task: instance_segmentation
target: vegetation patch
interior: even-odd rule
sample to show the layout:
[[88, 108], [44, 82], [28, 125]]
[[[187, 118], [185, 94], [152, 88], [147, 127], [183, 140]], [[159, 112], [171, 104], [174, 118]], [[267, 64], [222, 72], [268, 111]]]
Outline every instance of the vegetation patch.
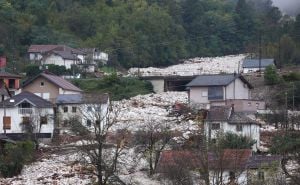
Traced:
[[130, 77], [119, 77], [115, 74], [113, 74], [100, 79], [77, 79], [73, 80], [73, 83], [77, 86], [78, 86], [83, 90], [88, 92], [105, 93], [109, 93], [112, 100], [116, 100], [127, 99], [134, 96], [141, 94], [147, 94], [153, 92], [153, 88], [150, 82], [143, 81], [136, 78]]

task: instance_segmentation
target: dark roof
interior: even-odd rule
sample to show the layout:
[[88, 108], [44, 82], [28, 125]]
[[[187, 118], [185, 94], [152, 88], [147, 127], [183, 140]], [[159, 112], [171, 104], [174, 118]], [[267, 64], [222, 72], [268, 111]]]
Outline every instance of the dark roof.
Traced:
[[53, 104], [50, 102], [32, 93], [24, 91], [19, 94], [16, 95], [0, 103], [0, 107], [4, 107], [2, 106], [9, 107], [14, 107], [21, 103], [21, 102], [26, 101], [36, 107], [41, 108], [49, 108], [53, 107]]
[[0, 78], [22, 78], [22, 76], [14, 74], [4, 71], [0, 71]]
[[252, 169], [265, 168], [271, 167], [273, 165], [280, 164], [280, 162], [282, 158], [283, 157], [278, 155], [266, 156], [260, 155], [256, 155], [251, 157], [247, 164], [247, 167]]
[[103, 94], [92, 94], [94, 95], [88, 94], [66, 94], [58, 95], [57, 100], [56, 98], [56, 103], [59, 104], [73, 104], [90, 103], [99, 103], [103, 104], [107, 103], [108, 99], [109, 99], [109, 95], [105, 93]]
[[[245, 68], [258, 68], [259, 66], [259, 59], [245, 59], [243, 62], [243, 63], [242, 67]], [[266, 67], [270, 65], [274, 65], [274, 59], [261, 59], [261, 67]]]
[[251, 114], [243, 112], [232, 112], [232, 113], [229, 119], [229, 123], [234, 124], [248, 124], [253, 123], [251, 124], [256, 124], [260, 125], [259, 124], [258, 122], [254, 120], [249, 117], [250, 115], [254, 115], [252, 114]]
[[73, 91], [82, 92], [82, 90], [71, 83], [63, 78], [55, 75], [53, 74], [43, 72], [38, 75], [34, 77], [33, 78], [26, 81], [23, 85], [23, 87], [24, 87], [30, 84], [39, 77], [43, 77], [54, 84], [62, 88], [62, 89], [69, 90]]
[[199, 87], [218, 86], [226, 86], [228, 85], [236, 79], [239, 78], [245, 83], [247, 84], [249, 88], [253, 88], [251, 84], [242, 76], [239, 74], [218, 74], [214, 75], [202, 75], [198, 76], [185, 86], [190, 87]]
[[28, 50], [28, 52], [35, 53], [45, 53], [51, 51], [69, 51], [70, 53], [77, 54], [83, 54], [84, 56], [85, 52], [80, 50], [69, 47], [65, 45], [31, 45]]
[[227, 121], [229, 118], [231, 113], [231, 109], [233, 109], [229, 106], [214, 106], [216, 107], [211, 107], [207, 114], [207, 116], [206, 120], [211, 121]]
[[75, 60], [79, 60], [79, 58], [75, 55], [73, 54], [69, 51], [53, 51], [53, 53], [58, 55], [62, 57], [64, 59]]

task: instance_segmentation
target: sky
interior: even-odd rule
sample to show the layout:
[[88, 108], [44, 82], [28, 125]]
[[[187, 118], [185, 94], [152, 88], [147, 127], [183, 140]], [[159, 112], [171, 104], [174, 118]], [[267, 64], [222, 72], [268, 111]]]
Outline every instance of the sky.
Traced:
[[281, 9], [283, 12], [294, 15], [298, 13], [300, 13], [300, 0], [273, 0], [273, 4]]

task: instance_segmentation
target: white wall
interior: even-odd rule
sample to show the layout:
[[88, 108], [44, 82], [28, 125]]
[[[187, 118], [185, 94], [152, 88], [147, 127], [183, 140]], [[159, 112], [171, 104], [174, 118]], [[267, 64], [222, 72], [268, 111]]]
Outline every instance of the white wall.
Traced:
[[153, 89], [155, 93], [159, 93], [164, 92], [164, 80], [162, 79], [152, 79], [154, 80], [149, 80], [151, 83], [153, 87]]
[[[255, 72], [259, 71], [259, 68], [243, 68], [243, 73], [248, 73]], [[261, 70], [265, 70], [264, 66], [263, 68], [262, 66]]]
[[29, 53], [29, 59], [32, 60], [38, 60], [42, 59], [42, 55], [39, 53]]
[[[18, 106], [13, 108], [6, 108], [6, 116], [10, 116], [11, 118], [11, 129], [7, 130], [6, 129], [6, 133], [23, 133], [22, 126], [20, 123], [22, 122], [22, 117], [30, 117], [31, 120], [34, 120], [36, 126], [38, 129], [40, 122], [40, 116], [47, 116], [47, 124], [42, 124], [40, 133], [49, 133], [53, 134], [54, 126], [54, 113], [53, 108], [34, 109], [35, 114], [19, 114]], [[0, 110], [0, 115], [1, 121], [3, 118], [4, 114], [4, 110], [2, 107]], [[3, 126], [3, 122], [2, 120], [0, 123], [0, 133], [4, 133]]]
[[[215, 139], [218, 135], [219, 132], [226, 133], [230, 132], [232, 133], [249, 137], [252, 139], [256, 140], [256, 144], [253, 145], [252, 149], [255, 151], [257, 151], [257, 149], [260, 145], [260, 129], [259, 125], [255, 124], [241, 124], [242, 126], [243, 127], [241, 132], [236, 130], [236, 125], [238, 124], [229, 124], [228, 122], [222, 121], [216, 121], [210, 122], [206, 121], [205, 124], [205, 131], [207, 135], [208, 138]], [[212, 123], [220, 123], [220, 129], [218, 130], [214, 130], [210, 129]]]
[[80, 94], [80, 92], [76, 91], [67, 90], [60, 88], [59, 89], [59, 94]]
[[250, 91], [247, 85], [239, 78], [236, 79], [236, 80], [227, 86], [226, 87], [226, 99], [249, 99], [250, 93], [249, 93]]
[[61, 66], [65, 66], [67, 70], [68, 69], [71, 69], [71, 65], [76, 64], [76, 61], [75, 60], [63, 59], [61, 56], [52, 54], [52, 55], [49, 56], [45, 58], [42, 62], [43, 65], [48, 64], [53, 64]]
[[208, 88], [206, 87], [191, 87], [190, 90], [190, 103], [193, 104], [198, 104], [200, 103], [207, 104], [209, 103], [208, 96]]
[[[235, 174], [236, 180], [237, 178], [237, 183], [240, 185], [247, 185], [247, 171], [240, 171], [242, 172], [237, 171]], [[222, 175], [223, 179], [223, 183], [225, 184], [229, 183], [229, 178], [230, 170], [223, 170]], [[210, 184], [212, 185], [216, 184], [216, 172], [212, 171], [209, 172], [210, 178]]]

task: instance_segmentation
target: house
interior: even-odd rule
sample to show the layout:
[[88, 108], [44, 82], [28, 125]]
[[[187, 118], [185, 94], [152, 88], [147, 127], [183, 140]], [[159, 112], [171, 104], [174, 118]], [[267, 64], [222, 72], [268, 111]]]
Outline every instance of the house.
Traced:
[[0, 123], [0, 133], [5, 133], [9, 137], [13, 139], [19, 139], [23, 137], [25, 132], [26, 128], [31, 128], [36, 135], [40, 138], [50, 139], [53, 135], [54, 125], [54, 115], [53, 104], [34, 94], [29, 92], [22, 92], [16, 95], [11, 98], [4, 101], [0, 103], [0, 116], [2, 121]]
[[215, 75], [202, 75], [198, 76], [189, 83], [186, 86], [188, 90], [189, 100], [190, 104], [196, 105], [203, 108], [209, 109], [211, 101], [218, 101], [222, 100], [222, 101], [230, 99], [250, 99], [251, 95], [250, 91], [253, 87], [242, 75], [238, 74], [217, 74]]
[[66, 67], [66, 69], [71, 69], [71, 66], [79, 63], [83, 63], [85, 59], [86, 53], [80, 50], [76, 49], [63, 45], [31, 45], [28, 50], [29, 58], [33, 63], [36, 63], [40, 65], [49, 64], [53, 64]]
[[83, 92], [82, 90], [63, 78], [55, 75], [48, 72], [43, 72], [29, 80], [25, 81], [22, 87], [23, 91], [27, 91], [35, 94], [47, 100], [49, 100], [54, 103], [55, 103], [57, 97], [61, 94], [79, 94]]
[[94, 95], [88, 94], [62, 94], [57, 96], [56, 102], [57, 108], [58, 128], [61, 133], [70, 129], [72, 122], [75, 119], [88, 128], [91, 128], [94, 122], [98, 121], [103, 120], [108, 110], [109, 102], [109, 94], [92, 94]]
[[243, 112], [235, 112], [234, 107], [228, 106], [222, 106], [218, 107], [213, 107], [208, 111], [207, 116], [204, 122], [204, 126], [206, 135], [209, 140], [213, 140], [217, 139], [218, 135], [221, 133], [228, 133], [228, 132], [248, 137], [256, 141], [256, 142], [252, 147], [253, 151], [257, 151], [260, 145], [260, 125], [257, 121], [256, 123], [254, 114], [251, 114]]
[[243, 73], [256, 72], [260, 70], [263, 71], [265, 70], [267, 66], [274, 65], [275, 67], [275, 60], [273, 59], [261, 59], [261, 61], [258, 59], [245, 59], [243, 62], [242, 66], [243, 70]]
[[[251, 150], [247, 149], [225, 149], [218, 151], [210, 151], [206, 153], [202, 153], [195, 150], [167, 150], [162, 152], [160, 156], [156, 172], [163, 174], [174, 173], [175, 169], [193, 171], [199, 174], [200, 171], [200, 179], [204, 179], [206, 174], [208, 174], [210, 184], [234, 184], [245, 185], [251, 182], [261, 182], [260, 185], [263, 182], [267, 182], [273, 179], [275, 175], [280, 174], [280, 164], [281, 156], [269, 156], [253, 155]], [[270, 173], [271, 171], [276, 174]]]
[[99, 64], [99, 63], [103, 65], [106, 65], [108, 60], [108, 54], [104, 52], [103, 53], [100, 49], [96, 48], [79, 48], [79, 50], [83, 51], [85, 54], [86, 52], [85, 61], [89, 61], [87, 62], [90, 63]]

